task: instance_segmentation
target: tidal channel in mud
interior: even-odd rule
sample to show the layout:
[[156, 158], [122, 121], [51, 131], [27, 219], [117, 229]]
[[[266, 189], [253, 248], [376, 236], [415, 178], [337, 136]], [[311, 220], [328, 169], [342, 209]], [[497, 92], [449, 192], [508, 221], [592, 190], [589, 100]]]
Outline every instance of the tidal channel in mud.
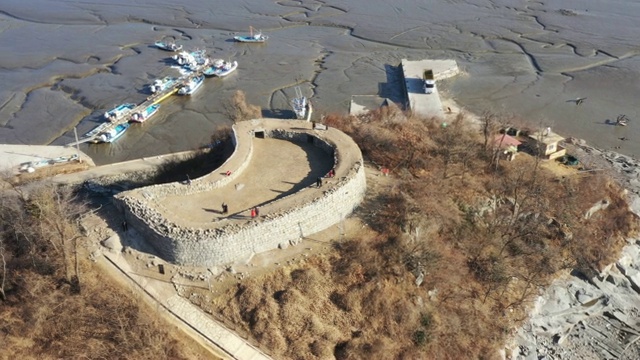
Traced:
[[[373, 1], [285, 2], [157, 1], [146, 0], [104, 4], [74, 1], [8, 0], [0, 4], [0, 46], [5, 50], [0, 60], [0, 142], [15, 144], [65, 144], [74, 141], [72, 127], [76, 126], [80, 135], [97, 125], [105, 111], [123, 102], [142, 102], [148, 95], [147, 85], [157, 78], [178, 73], [167, 53], [152, 46], [156, 40], [172, 39], [190, 49], [204, 49], [215, 58], [238, 60], [239, 69], [225, 79], [207, 79], [203, 89], [191, 97], [174, 96], [163, 102], [159, 114], [142, 126], [134, 126], [114, 144], [81, 145], [98, 165], [195, 148], [207, 142], [214, 129], [229, 122], [222, 104], [237, 90], [245, 91], [248, 101], [262, 107], [264, 116], [283, 118], [293, 117], [289, 104], [297, 84], [313, 100], [315, 118], [331, 112], [347, 113], [351, 95], [376, 94], [401, 103], [402, 95], [397, 67], [401, 59], [454, 58], [466, 74], [439, 84], [444, 92], [473, 112], [488, 110], [513, 112], [533, 124], [539, 123], [565, 135], [583, 138], [594, 145], [632, 155], [640, 155], [640, 127], [634, 98], [639, 90], [640, 65], [636, 38], [639, 28], [640, 7], [632, 0], [609, 3], [561, 0], [549, 4], [514, 0], [471, 0], [433, 3]], [[251, 25], [271, 37], [266, 44], [238, 44], [231, 40], [234, 35], [248, 32]], [[608, 125], [620, 113], [632, 120], [627, 128]], [[586, 97], [584, 104], [577, 106], [573, 100]]]

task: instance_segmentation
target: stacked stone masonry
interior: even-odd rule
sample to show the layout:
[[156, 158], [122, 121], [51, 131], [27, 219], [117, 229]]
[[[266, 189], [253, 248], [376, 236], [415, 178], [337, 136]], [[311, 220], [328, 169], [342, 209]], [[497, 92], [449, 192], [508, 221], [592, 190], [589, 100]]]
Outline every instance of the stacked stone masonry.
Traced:
[[[257, 253], [296, 244], [303, 238], [340, 222], [356, 208], [364, 197], [366, 189], [365, 171], [360, 150], [350, 137], [336, 129], [318, 130], [310, 129], [309, 122], [288, 120], [258, 119], [236, 124], [233, 128], [235, 149], [230, 158], [217, 170], [192, 182], [191, 186], [175, 183], [150, 186], [121, 193], [115, 197], [116, 204], [123, 210], [129, 224], [142, 234], [149, 244], [166, 260], [180, 265], [217, 266], [248, 258]], [[315, 146], [334, 156], [335, 181], [319, 195], [312, 196], [298, 192], [269, 203], [263, 209], [273, 204], [278, 205], [279, 212], [270, 212], [259, 221], [224, 222], [220, 224], [204, 223], [199, 226], [180, 226], [162, 214], [171, 213], [167, 209], [157, 210], [160, 205], [158, 199], [170, 195], [184, 195], [215, 190], [231, 183], [249, 164], [253, 150], [253, 138], [258, 132], [262, 136], [303, 143], [313, 142]], [[221, 174], [230, 170], [229, 176]], [[286, 207], [287, 203], [296, 206]]]

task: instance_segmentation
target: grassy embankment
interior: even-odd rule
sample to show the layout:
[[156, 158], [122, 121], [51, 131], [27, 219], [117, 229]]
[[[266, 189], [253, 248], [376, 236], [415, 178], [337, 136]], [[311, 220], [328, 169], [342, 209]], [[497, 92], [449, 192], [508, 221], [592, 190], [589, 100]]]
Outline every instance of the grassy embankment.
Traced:
[[[359, 118], [328, 116], [325, 122], [346, 132], [359, 144], [367, 161], [391, 169], [393, 178], [388, 188], [371, 191], [356, 214], [368, 227], [359, 234], [335, 244], [329, 253], [310, 258], [301, 265], [284, 267], [266, 276], [246, 280], [207, 305], [243, 333], [250, 336], [276, 358], [307, 359], [421, 358], [438, 359], [494, 358], [509, 334], [525, 317], [531, 299], [562, 270], [576, 269], [589, 275], [615, 258], [627, 235], [635, 231], [637, 219], [628, 209], [622, 189], [605, 175], [598, 172], [561, 176], [547, 170], [537, 158], [522, 153], [513, 163], [500, 158], [493, 139], [502, 120], [491, 114], [485, 115], [483, 130], [471, 126], [461, 117], [444, 127], [435, 119], [404, 118], [383, 110]], [[593, 205], [604, 200], [610, 205], [588, 217], [584, 216]], [[421, 285], [415, 284], [418, 277], [423, 278]]]
[[[155, 309], [149, 307], [134, 290], [117, 282], [88, 259], [90, 242], [103, 239], [89, 239], [79, 226], [87, 212], [87, 201], [67, 187], [54, 187], [42, 183], [32, 185], [28, 192], [18, 189], [4, 191], [0, 203], [0, 330], [1, 342], [0, 359], [63, 358], [173, 359], [217, 358], [172, 325], [160, 318]], [[170, 161], [164, 164], [154, 173], [133, 182], [127, 180], [127, 186], [138, 186], [153, 183], [183, 180], [186, 173], [195, 178], [220, 165], [228, 152], [229, 129], [223, 129], [212, 137], [212, 143], [219, 139], [221, 144], [210, 151], [204, 150], [176, 161]]]

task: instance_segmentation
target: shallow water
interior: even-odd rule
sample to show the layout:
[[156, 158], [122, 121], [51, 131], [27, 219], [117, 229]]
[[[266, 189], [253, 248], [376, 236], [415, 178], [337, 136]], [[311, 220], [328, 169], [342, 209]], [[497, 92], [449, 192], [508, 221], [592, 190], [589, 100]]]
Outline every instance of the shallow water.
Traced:
[[[155, 40], [172, 38], [189, 49], [204, 48], [215, 57], [238, 60], [239, 70], [225, 79], [207, 79], [203, 89], [191, 97], [173, 97], [163, 102], [159, 113], [144, 126], [133, 126], [116, 144], [80, 145], [99, 164], [190, 149], [205, 143], [218, 126], [229, 123], [221, 104], [237, 89], [245, 91], [249, 102], [262, 106], [265, 116], [292, 117], [289, 105], [296, 83], [313, 99], [315, 117], [331, 112], [347, 113], [351, 94], [377, 94], [399, 101], [401, 96], [396, 67], [402, 58], [455, 58], [467, 74], [442, 83], [440, 87], [471, 111], [488, 110], [511, 112], [531, 123], [551, 126], [563, 135], [583, 138], [600, 148], [619, 148], [619, 152], [640, 156], [640, 128], [635, 101], [640, 85], [640, 48], [635, 38], [640, 26], [640, 4], [632, 0], [609, 2], [566, 0], [547, 2], [508, 0], [395, 1], [249, 1], [241, 2], [156, 0], [94, 2], [47, 0], [6, 0], [0, 3], [0, 91], [0, 143], [65, 144], [73, 141], [73, 126], [82, 134], [97, 124], [105, 110], [124, 102], [141, 102], [147, 97], [146, 86], [156, 78], [177, 73], [167, 59], [171, 54], [152, 47]], [[271, 37], [265, 45], [235, 43], [229, 40], [237, 33], [247, 33], [250, 25], [262, 30]], [[606, 124], [620, 114], [625, 114], [633, 121], [625, 128]], [[580, 97], [587, 98], [581, 106], [570, 101]]]

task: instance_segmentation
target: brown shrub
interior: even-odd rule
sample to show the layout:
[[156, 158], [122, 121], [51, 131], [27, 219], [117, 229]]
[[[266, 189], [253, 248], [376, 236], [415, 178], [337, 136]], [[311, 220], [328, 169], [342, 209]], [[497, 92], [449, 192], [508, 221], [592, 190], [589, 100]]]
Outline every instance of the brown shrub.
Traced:
[[[83, 243], [76, 245], [75, 241], [81, 233], [75, 217], [82, 208], [73, 202], [77, 200], [69, 190], [47, 187], [32, 190], [29, 195], [18, 193], [16, 197], [6, 196], [0, 203], [0, 234], [7, 261], [8, 276], [7, 280], [10, 284], [0, 310], [1, 327], [7, 336], [2, 346], [4, 357], [17, 359], [32, 358], [40, 356], [60, 358], [126, 358], [135, 359], [168, 358], [183, 359], [192, 358], [195, 353], [178, 343], [156, 316], [129, 290], [123, 290], [87, 261]], [[76, 260], [73, 255], [76, 250], [82, 253]]]
[[261, 118], [262, 116], [260, 107], [253, 105], [247, 103], [245, 94], [242, 90], [237, 90], [229, 101], [224, 104], [224, 107], [226, 114], [234, 123], [247, 120]]
[[[307, 265], [291, 270], [290, 274], [278, 272], [247, 284], [251, 292], [228, 293], [223, 311], [231, 320], [238, 317], [228, 309], [251, 310], [262, 296], [272, 296], [277, 301], [278, 312], [272, 307], [260, 318], [269, 319], [271, 333], [277, 333], [287, 340], [286, 349], [279, 341], [273, 355], [279, 358], [328, 358], [332, 355], [338, 359], [431, 358], [435, 359], [494, 358], [510, 330], [524, 318], [530, 301], [540, 287], [546, 285], [558, 270], [570, 267], [593, 270], [612, 260], [624, 242], [624, 237], [637, 230], [637, 219], [629, 210], [620, 188], [604, 176], [594, 175], [557, 176], [542, 167], [540, 160], [522, 154], [513, 162], [498, 162], [485, 147], [484, 140], [460, 118], [444, 127], [437, 119], [403, 118], [380, 111], [361, 117], [326, 116], [324, 122], [347, 132], [360, 145], [367, 160], [392, 170], [393, 186], [365, 199], [360, 214], [375, 233], [348, 239], [336, 244], [329, 256], [310, 259]], [[586, 211], [605, 198], [610, 206], [586, 218]], [[245, 319], [241, 325], [251, 333], [251, 323]], [[418, 275], [424, 278], [420, 287], [415, 281]], [[270, 330], [260, 327], [263, 334]]]

